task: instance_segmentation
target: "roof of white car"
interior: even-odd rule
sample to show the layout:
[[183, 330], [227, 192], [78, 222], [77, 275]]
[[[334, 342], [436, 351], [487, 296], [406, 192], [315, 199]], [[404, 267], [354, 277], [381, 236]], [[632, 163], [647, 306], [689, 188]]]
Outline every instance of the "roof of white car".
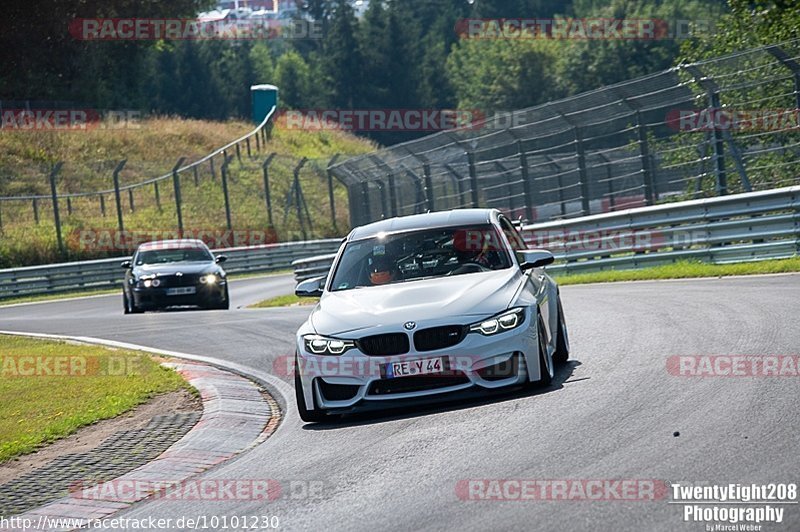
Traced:
[[202, 248], [206, 247], [205, 243], [201, 240], [197, 239], [170, 239], [166, 240], [152, 241], [139, 245], [139, 250], [147, 250], [155, 248], [162, 249], [173, 249], [196, 248]]
[[439, 227], [449, 227], [466, 225], [484, 224], [490, 222], [494, 209], [459, 209], [455, 210], [435, 212], [393, 218], [378, 221], [353, 229], [347, 240], [359, 240], [373, 237], [380, 233], [390, 233], [410, 231]]

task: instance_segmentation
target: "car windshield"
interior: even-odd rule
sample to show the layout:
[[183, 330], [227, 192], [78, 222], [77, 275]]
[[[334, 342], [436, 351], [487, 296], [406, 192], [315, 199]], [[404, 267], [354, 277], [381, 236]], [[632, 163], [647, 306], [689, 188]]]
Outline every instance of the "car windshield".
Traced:
[[494, 227], [488, 224], [468, 227], [441, 228], [385, 235], [348, 243], [337, 265], [331, 285], [331, 291], [337, 291], [438, 277], [469, 274], [509, 268], [512, 263], [506, 248]]
[[139, 251], [136, 256], [136, 265], [151, 264], [161, 264], [179, 262], [206, 262], [214, 260], [209, 251], [202, 248], [182, 248], [180, 249], [158, 249]]

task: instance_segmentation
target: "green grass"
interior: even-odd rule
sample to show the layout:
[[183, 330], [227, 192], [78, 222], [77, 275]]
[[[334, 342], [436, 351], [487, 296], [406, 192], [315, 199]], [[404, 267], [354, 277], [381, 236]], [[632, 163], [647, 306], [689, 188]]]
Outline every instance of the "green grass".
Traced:
[[743, 275], [783, 273], [800, 271], [800, 256], [786, 259], [781, 259], [725, 264], [713, 264], [683, 261], [673, 264], [635, 270], [615, 270], [577, 274], [559, 275], [555, 276], [558, 284], [563, 285], [613, 282], [624, 281], [716, 277]]
[[283, 307], [297, 305], [302, 305], [304, 306], [316, 304], [319, 300], [319, 298], [304, 297], [299, 297], [293, 294], [287, 295], [277, 296], [252, 305], [248, 308], [264, 308]]
[[0, 463], [19, 455], [32, 452], [44, 444], [66, 437], [82, 427], [100, 420], [112, 418], [132, 409], [157, 395], [191, 387], [175, 372], [161, 366], [149, 356], [140, 352], [108, 349], [103, 347], [4, 335], [0, 335]]
[[[49, 195], [48, 168], [57, 161], [65, 161], [57, 182], [58, 192], [86, 192], [111, 188], [113, 168], [120, 159], [128, 161], [120, 175], [121, 185], [136, 183], [169, 173], [179, 157], [186, 157], [186, 163], [196, 160], [250, 131], [254, 125], [244, 122], [213, 122], [167, 118], [154, 118], [142, 121], [140, 129], [79, 132], [10, 132], [0, 137], [0, 197], [32, 194]], [[255, 140], [251, 141], [252, 160], [248, 157], [243, 143], [240, 163], [232, 149], [228, 181], [233, 229], [267, 231], [269, 225], [265, 202], [262, 163], [270, 152], [277, 154], [269, 167], [274, 232], [280, 242], [303, 239], [295, 209], [289, 199], [294, 167], [303, 156], [310, 159], [298, 175], [313, 225], [306, 235], [310, 239], [342, 236], [349, 228], [348, 201], [345, 187], [335, 180], [336, 224], [331, 218], [325, 167], [334, 154], [352, 155], [374, 151], [373, 143], [341, 131], [307, 131], [275, 127], [271, 138], [260, 152], [256, 151]], [[87, 249], [80, 241], [80, 231], [108, 231], [117, 228], [114, 194], [105, 195], [106, 216], [101, 216], [99, 197], [76, 198], [71, 203], [71, 214], [64, 199], [59, 206], [66, 257], [59, 256], [51, 201], [38, 201], [39, 223], [35, 222], [32, 201], [5, 201], [0, 208], [0, 268], [124, 255], [124, 251]], [[183, 224], [186, 231], [214, 231], [227, 229], [221, 178], [221, 156], [215, 159], [215, 173], [207, 162], [198, 168], [197, 182], [191, 170], [180, 174]], [[125, 231], [173, 232], [177, 227], [172, 179], [159, 183], [160, 209], [157, 203], [154, 185], [135, 189], [133, 206], [126, 192], [121, 195]]]

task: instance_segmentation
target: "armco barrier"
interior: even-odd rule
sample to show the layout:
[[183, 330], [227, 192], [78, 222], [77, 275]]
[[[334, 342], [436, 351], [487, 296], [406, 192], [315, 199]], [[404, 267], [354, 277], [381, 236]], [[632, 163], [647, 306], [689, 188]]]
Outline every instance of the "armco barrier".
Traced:
[[[130, 257], [116, 258], [17, 268], [0, 270], [0, 299], [11, 297], [117, 287], [122, 284], [124, 271], [120, 268], [120, 262]], [[225, 254], [228, 258], [224, 266], [227, 273], [266, 272], [290, 268], [294, 261], [301, 258], [336, 251], [341, 241], [337, 239], [274, 244], [252, 247], [227, 248], [214, 250], [214, 254]]]
[[329, 271], [336, 254], [332, 253], [308, 258], [300, 259], [293, 261], [292, 266], [294, 269], [294, 277], [297, 282], [316, 277], [326, 275]]
[[[577, 273], [615, 269], [633, 269], [672, 263], [682, 260], [693, 260], [714, 263], [727, 263], [790, 257], [800, 254], [800, 185], [778, 189], [638, 208], [611, 213], [523, 226], [523, 235], [530, 248], [546, 248], [554, 253], [557, 262], [547, 268], [551, 273]], [[294, 261], [295, 276], [298, 280], [326, 274], [335, 255], [325, 255]]]

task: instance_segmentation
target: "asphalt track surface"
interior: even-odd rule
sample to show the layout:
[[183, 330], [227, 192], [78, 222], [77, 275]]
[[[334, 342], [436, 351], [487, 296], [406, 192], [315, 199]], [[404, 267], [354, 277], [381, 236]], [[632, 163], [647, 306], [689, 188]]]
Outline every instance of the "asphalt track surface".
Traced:
[[[285, 487], [278, 500], [221, 502], [154, 500], [138, 504], [123, 514], [123, 518], [276, 515], [283, 529], [370, 530], [705, 530], [704, 523], [683, 523], [681, 505], [669, 504], [669, 498], [653, 501], [464, 501], [455, 493], [458, 482], [467, 479], [653, 479], [700, 484], [798, 482], [800, 478], [800, 377], [686, 378], [668, 374], [666, 360], [671, 355], [763, 355], [800, 353], [800, 275], [771, 276], [574, 286], [561, 288], [572, 344], [572, 361], [559, 370], [553, 386], [541, 392], [513, 392], [487, 400], [345, 419], [337, 424], [305, 425], [297, 418], [289, 377], [276, 378], [276, 360], [293, 352], [293, 333], [308, 314], [307, 308], [159, 312], [123, 317], [120, 295], [0, 308], [0, 329], [89, 336], [202, 355], [227, 361], [269, 382], [288, 412], [281, 426], [268, 441], [203, 475], [214, 479], [276, 479]], [[290, 276], [235, 280], [230, 287], [235, 308], [292, 290]], [[784, 505], [783, 524], [766, 524], [762, 530], [800, 530], [800, 505]], [[300, 481], [322, 483], [322, 490], [313, 497], [305, 496]]]

